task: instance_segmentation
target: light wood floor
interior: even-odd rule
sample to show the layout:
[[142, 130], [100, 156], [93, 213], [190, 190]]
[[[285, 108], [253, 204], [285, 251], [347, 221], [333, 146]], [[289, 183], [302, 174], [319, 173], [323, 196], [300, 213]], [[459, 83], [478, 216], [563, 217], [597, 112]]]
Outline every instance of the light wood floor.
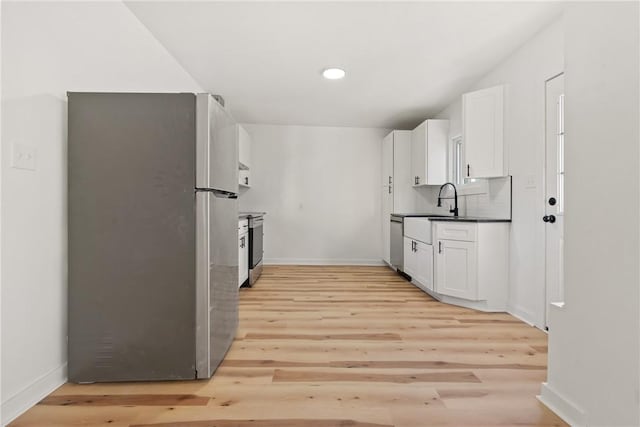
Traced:
[[77, 385], [66, 384], [15, 421], [12, 426], [91, 426], [276, 427], [384, 427], [463, 426], [566, 425], [535, 399], [546, 376], [547, 344], [546, 335], [506, 314], [487, 314], [438, 303], [385, 267], [275, 267], [266, 267], [262, 277], [253, 289], [241, 289], [239, 334], [224, 362], [211, 381]]

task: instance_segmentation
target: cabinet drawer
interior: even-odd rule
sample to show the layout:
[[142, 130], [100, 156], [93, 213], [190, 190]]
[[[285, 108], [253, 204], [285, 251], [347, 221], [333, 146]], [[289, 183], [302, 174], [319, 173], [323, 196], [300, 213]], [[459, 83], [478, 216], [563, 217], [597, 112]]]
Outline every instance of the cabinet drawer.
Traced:
[[476, 241], [476, 236], [477, 226], [473, 223], [468, 223], [450, 222], [438, 222], [436, 225], [436, 240], [445, 240], [468, 241], [472, 242]]
[[421, 218], [404, 218], [404, 236], [408, 237], [414, 240], [420, 241], [426, 243], [432, 243], [431, 228], [431, 224], [428, 218]]

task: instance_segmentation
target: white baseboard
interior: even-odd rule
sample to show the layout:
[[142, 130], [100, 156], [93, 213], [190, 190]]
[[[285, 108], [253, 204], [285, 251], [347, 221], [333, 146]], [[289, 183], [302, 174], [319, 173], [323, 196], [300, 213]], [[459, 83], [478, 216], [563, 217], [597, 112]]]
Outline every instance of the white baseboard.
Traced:
[[386, 265], [383, 260], [373, 259], [320, 259], [310, 258], [312, 259], [304, 258], [265, 258], [263, 262], [266, 265], [338, 265], [347, 266], [351, 265], [356, 266], [382, 266]]
[[541, 393], [538, 398], [541, 402], [566, 422], [573, 427], [579, 427], [586, 426], [586, 420], [585, 413], [573, 403], [554, 390], [547, 382], [543, 383], [542, 382]]
[[507, 312], [514, 317], [524, 322], [531, 326], [536, 327], [539, 329], [544, 329], [543, 325], [538, 325], [535, 320], [535, 316], [531, 312], [516, 307], [508, 306], [507, 308]]
[[42, 376], [16, 394], [6, 399], [1, 405], [2, 425], [6, 425], [14, 420], [67, 381], [67, 363], [53, 370]]

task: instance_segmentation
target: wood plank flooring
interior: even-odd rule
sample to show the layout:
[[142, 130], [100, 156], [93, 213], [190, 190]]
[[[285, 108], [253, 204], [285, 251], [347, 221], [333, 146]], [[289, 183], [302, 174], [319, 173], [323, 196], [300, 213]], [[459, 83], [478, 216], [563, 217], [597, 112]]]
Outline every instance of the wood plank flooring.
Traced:
[[67, 383], [11, 424], [15, 427], [49, 426], [226, 427], [337, 427], [510, 426], [518, 425], [565, 426], [564, 422], [535, 399], [546, 376], [547, 339], [544, 333], [502, 313], [489, 314], [447, 305], [434, 300], [385, 267], [314, 267], [268, 266], [253, 289], [242, 289], [240, 300], [240, 325], [237, 338], [214, 378], [208, 381], [76, 385]]

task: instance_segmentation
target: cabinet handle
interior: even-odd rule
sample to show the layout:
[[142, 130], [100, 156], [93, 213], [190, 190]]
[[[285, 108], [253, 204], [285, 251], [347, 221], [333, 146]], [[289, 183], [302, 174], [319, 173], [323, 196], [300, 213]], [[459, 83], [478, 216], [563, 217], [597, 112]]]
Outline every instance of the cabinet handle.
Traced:
[[438, 253], [442, 253], [442, 243], [440, 240], [438, 243]]
[[416, 184], [420, 184], [420, 178], [418, 175], [416, 178]]
[[249, 183], [249, 178], [247, 177], [244, 178], [245, 182], [245, 185], [248, 185]]
[[390, 175], [388, 178], [388, 184], [391, 185], [392, 183], [392, 178]]
[[392, 192], [391, 185], [389, 185], [388, 188], [388, 193], [391, 194]]
[[470, 164], [467, 164], [467, 177], [470, 177]]

